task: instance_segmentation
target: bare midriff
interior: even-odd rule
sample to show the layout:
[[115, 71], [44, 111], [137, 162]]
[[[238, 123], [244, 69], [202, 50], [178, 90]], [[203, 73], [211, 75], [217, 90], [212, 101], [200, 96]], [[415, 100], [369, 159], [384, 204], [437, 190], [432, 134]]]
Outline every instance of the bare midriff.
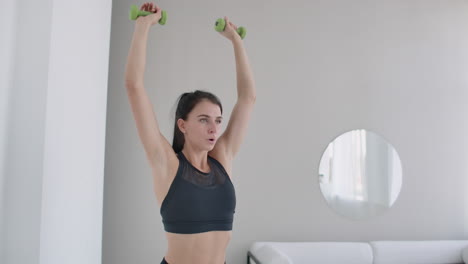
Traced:
[[167, 242], [168, 240], [168, 249], [165, 255], [166, 261], [170, 264], [224, 264], [226, 256], [225, 255], [226, 249], [231, 238], [232, 231], [211, 231], [207, 232], [192, 234], [182, 234], [166, 232]]

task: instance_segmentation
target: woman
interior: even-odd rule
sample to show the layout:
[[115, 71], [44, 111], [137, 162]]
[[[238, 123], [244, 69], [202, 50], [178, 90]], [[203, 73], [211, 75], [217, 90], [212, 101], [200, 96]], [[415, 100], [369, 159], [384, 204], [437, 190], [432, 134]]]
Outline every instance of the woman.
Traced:
[[225, 252], [231, 237], [233, 217], [236, 203], [234, 187], [232, 183], [232, 163], [245, 135], [256, 97], [254, 81], [242, 40], [236, 31], [237, 27], [225, 17], [227, 23], [224, 31], [220, 33], [233, 43], [236, 65], [238, 98], [225, 131], [221, 136], [222, 108], [221, 104], [214, 94], [201, 91], [183, 94], [179, 99], [175, 121], [173, 147], [169, 143], [161, 133], [151, 104], [144, 88], [144, 75], [147, 39], [150, 27], [158, 22], [161, 17], [161, 8], [151, 3], [144, 3], [140, 9], [155, 13], [136, 20], [134, 32], [126, 69], [126, 87], [139, 135], [152, 170], [155, 194], [159, 204], [168, 243], [168, 249], [161, 263], [180, 264], [193, 263], [198, 264], [218, 264], [225, 263]]

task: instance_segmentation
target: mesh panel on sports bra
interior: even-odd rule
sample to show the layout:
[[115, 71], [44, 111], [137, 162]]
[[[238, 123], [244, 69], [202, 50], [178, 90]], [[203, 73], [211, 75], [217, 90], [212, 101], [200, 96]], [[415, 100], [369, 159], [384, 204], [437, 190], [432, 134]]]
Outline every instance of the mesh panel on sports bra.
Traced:
[[182, 165], [183, 166], [182, 171], [181, 177], [185, 180], [194, 184], [201, 187], [209, 189], [214, 188], [225, 183], [226, 177], [223, 173], [221, 169], [211, 157], [208, 157], [208, 163], [210, 167], [210, 172], [206, 173], [200, 171], [191, 164], [185, 157], [181, 152], [180, 155], [184, 161]]

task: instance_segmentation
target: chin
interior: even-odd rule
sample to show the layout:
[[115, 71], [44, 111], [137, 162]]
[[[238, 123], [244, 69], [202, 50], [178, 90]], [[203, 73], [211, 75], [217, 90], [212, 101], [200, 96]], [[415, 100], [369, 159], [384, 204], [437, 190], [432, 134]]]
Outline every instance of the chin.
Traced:
[[211, 144], [208, 148], [208, 152], [209, 151], [213, 150], [216, 144], [212, 145]]
[[214, 145], [202, 145], [201, 147], [200, 145], [198, 149], [209, 152], [210, 151], [214, 149]]

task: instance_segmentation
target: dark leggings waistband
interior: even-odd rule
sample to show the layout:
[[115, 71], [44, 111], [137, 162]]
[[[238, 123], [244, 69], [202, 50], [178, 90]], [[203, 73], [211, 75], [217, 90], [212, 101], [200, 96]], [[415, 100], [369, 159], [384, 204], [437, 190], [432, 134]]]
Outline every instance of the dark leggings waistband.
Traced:
[[[169, 263], [165, 260], [165, 259], [164, 257], [163, 260], [162, 259], [161, 264], [171, 264]], [[226, 264], [226, 262], [224, 263]]]

